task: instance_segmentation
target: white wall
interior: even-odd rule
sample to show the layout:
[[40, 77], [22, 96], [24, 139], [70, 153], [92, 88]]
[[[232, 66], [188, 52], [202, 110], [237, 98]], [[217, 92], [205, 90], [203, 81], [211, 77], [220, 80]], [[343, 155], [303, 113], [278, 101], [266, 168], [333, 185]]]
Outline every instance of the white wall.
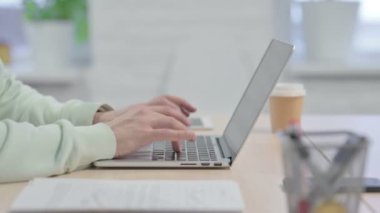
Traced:
[[[200, 59], [199, 53], [225, 51], [232, 46], [239, 58], [250, 57], [250, 65], [256, 63], [272, 35], [272, 9], [271, 1], [265, 0], [127, 0], [92, 0], [90, 4], [95, 68], [88, 79], [93, 91], [93, 98], [97, 100], [105, 100], [116, 105], [144, 100], [158, 94], [170, 92], [187, 97], [204, 109], [210, 109], [214, 107], [205, 102], [205, 97], [215, 97], [215, 91], [209, 92], [202, 90], [202, 97], [191, 95], [200, 91], [191, 92], [186, 85], [172, 83], [185, 81], [189, 73], [185, 73], [184, 68], [192, 65], [195, 69], [187, 69], [191, 76], [218, 76], [217, 67], [207, 70], [203, 67], [210, 66], [210, 61], [216, 61], [213, 55], [204, 54]], [[223, 100], [228, 106], [222, 109], [230, 110], [231, 106], [230, 102], [240, 96], [240, 92], [227, 94], [216, 94], [224, 99], [217, 102], [223, 104]], [[224, 87], [241, 88], [245, 81], [244, 74], [239, 73], [242, 77], [230, 83], [226, 82]], [[224, 76], [234, 76], [237, 71], [232, 69]], [[253, 70], [242, 70], [238, 72], [249, 72]], [[208, 79], [212, 82], [216, 79]], [[193, 44], [198, 45], [195, 49]], [[207, 87], [203, 84], [203, 88]]]
[[[273, 11], [272, 1], [277, 3], [282, 0], [114, 0], [90, 0], [94, 62], [96, 66], [86, 74], [86, 80], [68, 88], [56, 87], [38, 87], [44, 94], [53, 94], [61, 100], [77, 97], [88, 100], [104, 101], [116, 106], [142, 101], [159, 94], [167, 92], [184, 96], [204, 111], [216, 113], [230, 113], [239, 98], [247, 80], [256, 65], [272, 35], [272, 17], [279, 17]], [[301, 78], [285, 74], [281, 80], [288, 81], [304, 82], [308, 93], [305, 105], [305, 113], [380, 113], [380, 79], [375, 77], [366, 78], [342, 77]], [[224, 61], [223, 58], [232, 58]]]

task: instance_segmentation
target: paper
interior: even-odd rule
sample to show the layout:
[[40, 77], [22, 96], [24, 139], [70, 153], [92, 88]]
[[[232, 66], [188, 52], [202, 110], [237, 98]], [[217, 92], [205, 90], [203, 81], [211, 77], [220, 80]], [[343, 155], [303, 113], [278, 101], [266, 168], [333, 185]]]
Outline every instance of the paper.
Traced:
[[231, 181], [156, 181], [152, 180], [146, 181], [106, 180], [80, 179], [41, 178], [33, 180], [20, 194], [11, 207], [11, 212], [37, 212], [74, 211], [78, 212], [87, 211], [105, 211], [110, 212], [114, 211], [155, 212], [242, 212], [243, 208], [243, 204], [238, 185]]

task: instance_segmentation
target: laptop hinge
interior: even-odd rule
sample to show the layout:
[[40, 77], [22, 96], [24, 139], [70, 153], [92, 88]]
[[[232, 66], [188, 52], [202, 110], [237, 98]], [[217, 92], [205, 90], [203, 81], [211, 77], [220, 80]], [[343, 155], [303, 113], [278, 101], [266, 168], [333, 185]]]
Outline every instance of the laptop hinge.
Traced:
[[215, 138], [217, 139], [217, 143], [219, 147], [219, 148], [221, 151], [221, 153], [223, 157], [229, 159], [230, 163], [229, 161], [230, 166], [232, 163], [232, 156], [231, 152], [224, 139], [222, 138], [224, 137], [217, 137], [219, 138]]

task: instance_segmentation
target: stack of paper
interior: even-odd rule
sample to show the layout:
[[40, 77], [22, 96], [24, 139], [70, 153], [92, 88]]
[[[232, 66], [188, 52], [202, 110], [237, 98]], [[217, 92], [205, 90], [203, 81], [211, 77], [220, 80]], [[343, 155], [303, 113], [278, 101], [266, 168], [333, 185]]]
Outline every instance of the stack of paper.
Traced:
[[156, 181], [152, 180], [146, 181], [105, 180], [44, 178], [32, 180], [29, 184], [20, 194], [13, 204], [10, 210], [12, 212], [68, 212], [72, 211], [79, 212], [171, 212], [213, 212], [234, 213], [243, 211], [243, 204], [238, 185], [234, 182], [230, 181]]

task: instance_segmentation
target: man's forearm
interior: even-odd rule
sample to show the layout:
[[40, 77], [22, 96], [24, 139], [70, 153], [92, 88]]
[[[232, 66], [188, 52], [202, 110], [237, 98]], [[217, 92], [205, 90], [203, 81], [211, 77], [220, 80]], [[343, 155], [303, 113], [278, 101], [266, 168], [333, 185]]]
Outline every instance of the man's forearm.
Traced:
[[76, 127], [66, 120], [59, 121], [53, 124], [36, 127], [27, 123], [17, 123], [10, 120], [0, 121], [0, 182], [10, 182], [26, 180], [36, 177], [55, 175], [69, 172], [88, 165], [92, 162], [101, 159], [109, 159], [115, 156], [116, 143], [114, 135], [110, 128], [105, 124], [101, 124], [85, 127]]

